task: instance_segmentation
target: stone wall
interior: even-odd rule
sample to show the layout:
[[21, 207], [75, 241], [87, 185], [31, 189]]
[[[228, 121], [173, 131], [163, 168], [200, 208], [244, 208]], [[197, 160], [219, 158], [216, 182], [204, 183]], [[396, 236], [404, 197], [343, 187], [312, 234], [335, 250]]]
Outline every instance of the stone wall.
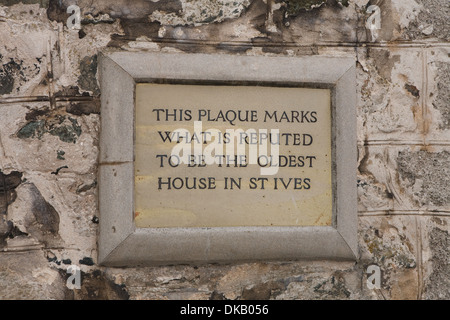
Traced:
[[[95, 1], [77, 0], [0, 0], [0, 299], [450, 299], [450, 33], [448, 0], [177, 0]], [[311, 261], [292, 262], [282, 261], [223, 265], [177, 266], [134, 268], [107, 268], [96, 265], [99, 215], [97, 204], [97, 165], [100, 110], [99, 105], [100, 91], [97, 76], [97, 53], [116, 50], [284, 56], [320, 55], [353, 56], [357, 67], [358, 157], [358, 202], [360, 259], [355, 262]], [[381, 29], [372, 32], [365, 27], [368, 5], [378, 5], [381, 10]], [[74, 263], [82, 269], [82, 289], [71, 289], [66, 286], [67, 268]], [[368, 289], [366, 269], [371, 265], [380, 266], [382, 274], [381, 289]], [[77, 4], [81, 10], [81, 30], [67, 28], [67, 6]]]

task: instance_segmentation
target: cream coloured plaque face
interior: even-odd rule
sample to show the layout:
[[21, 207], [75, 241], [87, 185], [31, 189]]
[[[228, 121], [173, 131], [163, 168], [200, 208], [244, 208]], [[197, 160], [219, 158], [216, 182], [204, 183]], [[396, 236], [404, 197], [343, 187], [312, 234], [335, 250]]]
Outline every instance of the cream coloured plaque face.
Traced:
[[165, 84], [145, 84], [136, 84], [135, 140], [135, 223], [138, 228], [189, 227], [280, 226], [330, 226], [332, 222], [332, 187], [331, 112], [330, 90], [280, 87]]

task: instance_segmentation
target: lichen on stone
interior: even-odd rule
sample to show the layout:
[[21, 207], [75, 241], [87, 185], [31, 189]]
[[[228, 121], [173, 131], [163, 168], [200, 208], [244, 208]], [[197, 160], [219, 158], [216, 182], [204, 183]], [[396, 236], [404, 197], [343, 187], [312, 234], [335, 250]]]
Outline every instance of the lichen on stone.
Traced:
[[378, 227], [370, 226], [363, 235], [362, 239], [368, 252], [371, 256], [372, 262], [380, 266], [384, 266], [384, 268], [403, 268], [410, 269], [416, 267], [416, 262], [414, 254], [411, 247], [408, 243], [408, 237], [387, 220], [383, 224]]
[[45, 120], [47, 119], [42, 119], [26, 123], [17, 133], [17, 137], [21, 139], [25, 139], [32, 138], [42, 139], [42, 138], [46, 132], [54, 136], [58, 136], [61, 141], [69, 143], [75, 143], [82, 132], [81, 127], [76, 119], [68, 117], [62, 115], [58, 115], [57, 120], [53, 119]]
[[97, 54], [92, 56], [88, 56], [83, 58], [80, 62], [80, 75], [78, 79], [78, 84], [81, 89], [85, 90], [90, 91], [96, 96], [100, 94], [100, 90], [97, 83]]
[[39, 121], [33, 121], [29, 122], [20, 129], [17, 134], [17, 137], [21, 139], [33, 138], [37, 137], [35, 138], [41, 139], [43, 135], [45, 132], [44, 126], [46, 121], [42, 120], [37, 120]]

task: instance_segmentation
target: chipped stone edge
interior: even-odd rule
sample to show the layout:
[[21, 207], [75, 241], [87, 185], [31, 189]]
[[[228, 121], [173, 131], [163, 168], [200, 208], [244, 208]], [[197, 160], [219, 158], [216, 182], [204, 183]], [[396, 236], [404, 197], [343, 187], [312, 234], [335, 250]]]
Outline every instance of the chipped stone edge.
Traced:
[[[99, 174], [99, 206], [100, 214], [98, 248], [98, 261], [101, 265], [122, 267], [131, 266], [244, 262], [267, 260], [354, 260], [358, 259], [357, 236], [357, 213], [356, 170], [357, 166], [356, 137], [356, 70], [354, 57], [328, 57], [322, 56], [288, 57], [240, 56], [233, 55], [121, 52], [99, 54], [99, 67], [101, 91], [101, 120]], [[154, 80], [238, 82], [261, 82], [331, 89], [332, 97], [333, 139], [333, 182], [334, 188], [333, 225], [326, 227], [242, 227], [208, 228], [136, 228], [134, 218], [134, 104], [136, 83]]]

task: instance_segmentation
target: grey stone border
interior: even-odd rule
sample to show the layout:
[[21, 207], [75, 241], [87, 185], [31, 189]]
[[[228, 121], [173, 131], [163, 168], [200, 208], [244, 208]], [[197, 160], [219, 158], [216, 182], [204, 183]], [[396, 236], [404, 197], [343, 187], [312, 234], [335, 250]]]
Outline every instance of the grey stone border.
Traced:
[[[323, 56], [279, 57], [196, 54], [125, 52], [99, 54], [99, 70], [101, 90], [101, 122], [99, 168], [99, 206], [100, 214], [98, 248], [98, 263], [107, 266], [137, 266], [142, 265], [220, 263], [266, 260], [276, 260], [280, 261], [306, 259], [354, 260], [358, 258], [357, 239], [357, 205], [356, 182], [357, 162], [356, 139], [356, 83], [355, 59], [351, 57], [327, 57]], [[333, 153], [333, 225], [326, 227], [242, 227], [208, 228], [136, 228], [134, 222], [134, 115], [135, 83], [152, 81], [197, 82], [208, 81], [217, 82], [274, 84], [304, 87], [330, 88], [332, 93]]]

